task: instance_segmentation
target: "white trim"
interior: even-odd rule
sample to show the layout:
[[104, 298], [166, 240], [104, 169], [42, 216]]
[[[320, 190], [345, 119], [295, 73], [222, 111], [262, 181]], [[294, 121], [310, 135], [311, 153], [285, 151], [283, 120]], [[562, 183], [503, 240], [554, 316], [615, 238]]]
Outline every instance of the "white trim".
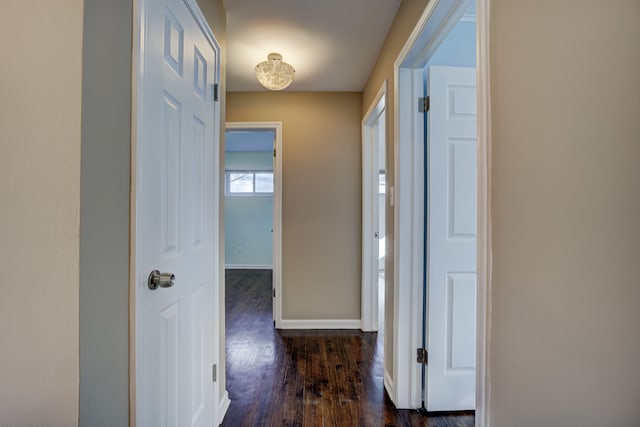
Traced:
[[[226, 122], [226, 129], [263, 130], [271, 130], [275, 132], [275, 136], [274, 147], [276, 151], [273, 168], [274, 178], [273, 209], [273, 249], [272, 254], [273, 286], [277, 295], [273, 298], [273, 319], [277, 328], [281, 328], [282, 316], [282, 216], [282, 184], [283, 180], [282, 173], [283, 149], [282, 122]], [[224, 311], [224, 301], [220, 307]]]
[[[422, 65], [422, 62], [432, 57], [445, 40], [451, 31], [457, 24], [462, 19], [465, 8], [464, 4], [468, 4], [470, 0], [441, 0], [441, 7], [444, 11], [445, 7], [450, 7], [446, 14], [434, 12], [433, 20], [440, 24], [433, 32], [427, 43], [414, 59], [413, 68], [423, 68], [426, 63]], [[455, 3], [451, 5], [448, 3]]]
[[395, 395], [395, 388], [392, 376], [386, 369], [384, 371], [383, 384], [386, 390], [388, 395], [391, 396], [392, 394]]
[[[394, 339], [393, 348], [394, 358], [393, 377], [395, 390], [388, 389], [389, 395], [399, 408], [419, 406], [420, 402], [416, 398], [417, 383], [412, 366], [416, 366], [414, 351], [421, 342], [421, 334], [417, 335], [417, 330], [422, 328], [422, 315], [418, 316], [415, 299], [422, 300], [422, 257], [416, 257], [416, 250], [422, 255], [422, 247], [417, 247], [414, 236], [422, 236], [422, 217], [424, 190], [423, 175], [418, 177], [418, 167], [411, 155], [423, 148], [422, 117], [415, 117], [415, 97], [422, 83], [422, 69], [444, 36], [441, 32], [452, 26], [450, 19], [460, 19], [470, 2], [466, 0], [434, 0], [429, 2], [394, 64], [394, 115], [395, 130], [394, 137], [395, 169], [394, 185], [396, 202], [394, 206]], [[477, 385], [476, 427], [486, 427], [490, 425], [490, 369], [491, 263], [491, 235], [490, 196], [491, 192], [490, 167], [491, 148], [489, 70], [489, 10], [490, 0], [477, 0], [478, 129], [478, 262]], [[419, 214], [420, 224], [416, 222]], [[427, 32], [428, 22], [431, 26]]]
[[465, 13], [461, 19], [460, 22], [467, 23], [475, 23], [476, 21], [476, 15], [468, 13]]
[[362, 125], [371, 124], [375, 118], [381, 114], [381, 109], [386, 109], [387, 104], [385, 101], [384, 105], [378, 105], [380, 102], [383, 96], [385, 96], [387, 91], [387, 79], [382, 84], [364, 116], [362, 120]]
[[[212, 227], [213, 257], [212, 261], [213, 275], [213, 356], [213, 363], [221, 370], [225, 369], [225, 357], [226, 347], [220, 345], [221, 339], [225, 334], [223, 320], [219, 313], [224, 313], [225, 300], [224, 295], [224, 272], [221, 263], [221, 252], [224, 248], [224, 240], [220, 238], [221, 220], [220, 216], [221, 202], [223, 195], [220, 191], [223, 183], [221, 174], [217, 171], [224, 171], [224, 166], [221, 161], [221, 133], [222, 129], [221, 116], [221, 104], [220, 99], [214, 103], [214, 130], [213, 163], [213, 210]], [[221, 47], [207, 21], [198, 5], [196, 0], [183, 0], [189, 8], [212, 47], [215, 53], [215, 82], [220, 88], [221, 82]], [[213, 396], [214, 402], [228, 396], [225, 383], [221, 387], [217, 381], [213, 389]], [[223, 417], [225, 413], [220, 413], [218, 408], [214, 408], [214, 419]], [[222, 307], [222, 311], [216, 312], [215, 307]], [[223, 397], [219, 395], [223, 390]]]
[[[397, 84], [397, 72], [400, 67], [407, 68], [421, 68], [422, 66], [417, 64], [418, 60], [415, 58], [421, 53], [423, 53], [425, 48], [429, 46], [432, 42], [428, 36], [424, 34], [426, 25], [427, 23], [434, 13], [441, 0], [433, 0], [428, 3], [419, 19], [394, 63], [394, 84]], [[414, 46], [424, 46], [421, 52], [414, 52]]]
[[361, 323], [361, 319], [328, 319], [324, 320], [314, 319], [282, 319], [278, 328], [279, 329], [360, 329]]
[[271, 270], [273, 269], [273, 265], [253, 265], [233, 264], [226, 264], [225, 269], [230, 270], [244, 270], [242, 269], [251, 270]]
[[[385, 79], [362, 121], [362, 257], [361, 310], [362, 323], [360, 328], [364, 331], [378, 331], [378, 309], [379, 263], [378, 259], [379, 247], [378, 241], [373, 238], [375, 232], [379, 231], [377, 225], [377, 213], [379, 208], [378, 177], [380, 166], [377, 161], [378, 153], [379, 135], [375, 134], [374, 127], [381, 115], [386, 113], [387, 108], [386, 99], [387, 82]], [[385, 124], [385, 139], [384, 143], [386, 148], [386, 121]], [[386, 165], [382, 165], [385, 170]]]
[[476, 384], [476, 406], [475, 421], [476, 427], [490, 427], [491, 392], [490, 359], [491, 340], [492, 286], [492, 236], [491, 195], [492, 181], [491, 170], [492, 148], [490, 70], [490, 0], [476, 0], [477, 28], [477, 83], [478, 171], [478, 206], [477, 299]]
[[220, 399], [218, 405], [218, 421], [214, 420], [214, 425], [218, 425], [222, 424], [223, 421], [227, 411], [231, 403], [231, 401], [229, 397], [228, 391], [225, 390], [224, 394], [223, 395]]
[[[427, 22], [434, 12], [441, 0], [434, 0], [428, 3], [394, 64], [394, 199], [394, 247], [393, 256], [394, 274], [393, 279], [394, 301], [393, 325], [394, 330], [392, 375], [394, 388], [386, 390], [397, 408], [415, 408], [421, 406], [421, 401], [415, 395], [422, 382], [415, 361], [415, 349], [418, 343], [415, 330], [416, 325], [412, 320], [416, 315], [414, 307], [416, 300], [411, 304], [414, 288], [422, 292], [422, 280], [417, 284], [410, 282], [419, 267], [422, 272], [422, 259], [417, 259], [412, 251], [414, 246], [412, 216], [415, 218], [413, 199], [416, 192], [413, 187], [413, 170], [412, 151], [414, 147], [413, 140], [413, 117], [416, 113], [416, 106], [412, 84], [412, 71], [407, 68], [400, 69], [402, 63], [409, 61], [408, 55], [423, 33]], [[399, 104], [401, 99], [405, 101], [404, 105]]]
[[394, 335], [394, 365], [393, 370], [395, 389], [395, 396], [390, 396], [398, 408], [417, 408], [422, 406], [421, 388], [422, 390], [421, 367], [415, 361], [415, 349], [421, 347], [422, 321], [423, 247], [424, 225], [423, 145], [414, 142], [424, 136], [423, 114], [418, 112], [416, 99], [423, 95], [423, 69], [412, 69], [398, 68], [396, 73], [398, 89], [395, 93], [396, 135], [394, 149], [396, 153], [395, 162], [394, 247]]

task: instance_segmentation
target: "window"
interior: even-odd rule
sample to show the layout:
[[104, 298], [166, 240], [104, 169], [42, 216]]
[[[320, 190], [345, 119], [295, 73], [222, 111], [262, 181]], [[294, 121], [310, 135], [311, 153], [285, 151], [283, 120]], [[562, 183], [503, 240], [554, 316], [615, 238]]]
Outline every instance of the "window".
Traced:
[[241, 196], [268, 195], [272, 195], [274, 190], [273, 171], [226, 171], [226, 182], [225, 189], [226, 195]]

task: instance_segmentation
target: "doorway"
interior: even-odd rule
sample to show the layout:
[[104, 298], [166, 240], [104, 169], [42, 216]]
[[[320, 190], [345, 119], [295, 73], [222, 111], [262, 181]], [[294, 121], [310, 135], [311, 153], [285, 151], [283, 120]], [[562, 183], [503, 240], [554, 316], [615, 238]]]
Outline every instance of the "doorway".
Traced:
[[477, 205], [476, 200], [477, 127], [476, 122], [476, 38], [475, 5], [473, 1], [460, 20], [452, 28], [430, 58], [424, 68], [424, 84], [427, 106], [425, 113], [425, 155], [424, 159], [425, 193], [425, 275], [423, 313], [423, 347], [428, 355], [428, 363], [422, 365], [423, 385], [423, 407], [429, 412], [438, 411], [475, 410], [475, 390], [476, 270]]
[[363, 164], [362, 191], [362, 298], [361, 330], [366, 331], [380, 331], [384, 325], [385, 259], [386, 247], [385, 243], [386, 173], [386, 81], [379, 91], [370, 109], [365, 116], [362, 123], [362, 160]]
[[[471, 5], [469, 0], [442, 0], [429, 4], [394, 64], [397, 92], [394, 102], [394, 121], [397, 127], [394, 141], [395, 163], [393, 182], [395, 188], [394, 221], [394, 310], [393, 317], [394, 331], [400, 331], [394, 343], [394, 364], [395, 394], [391, 397], [399, 407], [415, 408], [423, 406], [422, 365], [416, 362], [416, 349], [423, 349], [424, 320], [422, 316], [424, 289], [425, 248], [423, 237], [417, 243], [414, 236], [425, 236], [425, 172], [424, 165], [425, 113], [418, 108], [420, 98], [424, 97], [425, 75], [424, 67]], [[476, 426], [485, 426], [488, 422], [487, 406], [488, 346], [487, 330], [489, 318], [490, 253], [489, 180], [488, 174], [489, 154], [488, 41], [488, 0], [476, 0], [477, 120], [476, 169], [477, 199], [476, 262], [477, 266], [476, 299], [476, 339], [475, 376]]]
[[282, 206], [282, 159], [282, 122], [226, 122], [225, 164], [225, 268], [230, 269], [272, 269], [272, 309], [274, 326], [279, 329], [282, 317], [281, 301], [281, 252], [282, 230], [281, 212]]
[[272, 243], [273, 225], [273, 195], [274, 191], [273, 166], [274, 132], [269, 130], [233, 130], [227, 129], [225, 135], [225, 196], [224, 200], [225, 224], [225, 269], [262, 269], [271, 270], [273, 266]]

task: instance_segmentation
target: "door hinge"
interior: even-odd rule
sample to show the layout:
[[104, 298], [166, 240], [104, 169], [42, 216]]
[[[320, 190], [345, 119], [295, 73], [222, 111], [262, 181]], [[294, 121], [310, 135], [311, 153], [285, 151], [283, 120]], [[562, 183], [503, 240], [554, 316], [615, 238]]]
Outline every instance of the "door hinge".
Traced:
[[429, 364], [428, 363], [428, 352], [426, 349], [422, 348], [418, 348], [417, 351], [417, 363], [425, 365]]
[[426, 97], [421, 97], [418, 99], [419, 103], [418, 101], [419, 112], [424, 113], [429, 111], [430, 107], [430, 97], [428, 96]]
[[273, 156], [275, 159], [276, 155], [276, 149], [274, 149], [273, 152]]
[[273, 288], [273, 293], [272, 291], [273, 297], [274, 299], [276, 296], [276, 290], [277, 289]]
[[218, 365], [214, 364], [212, 366], [212, 381], [215, 382], [217, 381], [217, 366]]
[[214, 84], [213, 93], [214, 97], [214, 101], [219, 101], [219, 84], [217, 83]]

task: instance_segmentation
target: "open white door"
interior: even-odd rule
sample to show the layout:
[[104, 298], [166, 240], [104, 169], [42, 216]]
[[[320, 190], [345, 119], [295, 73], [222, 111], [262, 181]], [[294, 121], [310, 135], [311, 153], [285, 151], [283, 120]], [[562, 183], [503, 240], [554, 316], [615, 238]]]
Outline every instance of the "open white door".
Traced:
[[[192, 5], [186, 0], [146, 0], [140, 4], [140, 23], [139, 68], [137, 76], [137, 118], [135, 179], [135, 297], [136, 301], [135, 362], [135, 414], [137, 427], [211, 427], [217, 419], [212, 372], [214, 357], [214, 246], [218, 244], [214, 234], [214, 151], [217, 128], [214, 84], [217, 80], [217, 48], [203, 32]], [[149, 277], [153, 269], [162, 273], [153, 284]]]
[[428, 138], [427, 149], [427, 288], [426, 347], [428, 351], [425, 384], [425, 406], [428, 411], [475, 410], [476, 312], [476, 238], [477, 219], [476, 182], [477, 178], [476, 77], [475, 68], [443, 67], [431, 66], [428, 73], [428, 92], [430, 100], [427, 129]]

